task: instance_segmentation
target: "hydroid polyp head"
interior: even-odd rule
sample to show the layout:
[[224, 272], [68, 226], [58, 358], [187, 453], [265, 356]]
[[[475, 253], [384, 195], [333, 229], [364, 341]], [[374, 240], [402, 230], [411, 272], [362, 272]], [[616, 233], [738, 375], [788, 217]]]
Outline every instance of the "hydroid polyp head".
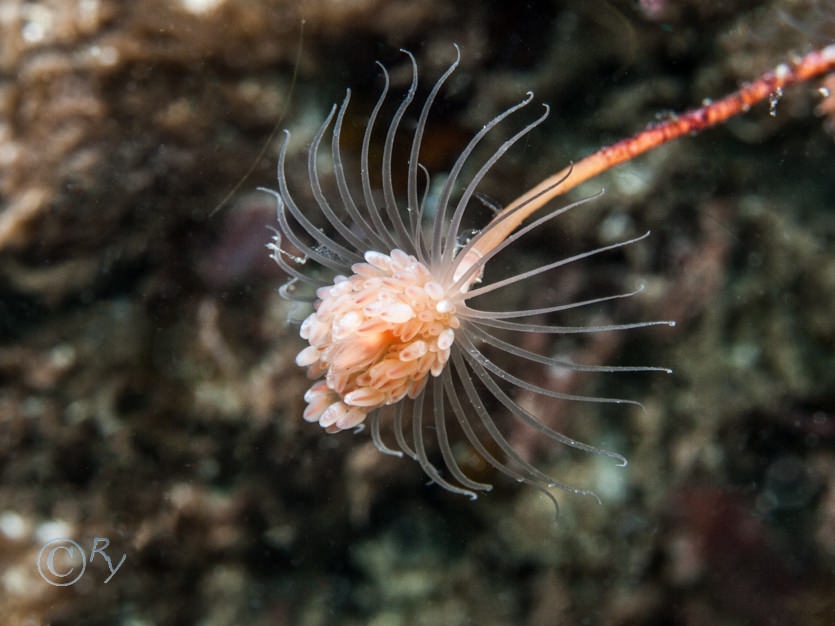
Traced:
[[[489, 311], [471, 305], [470, 300], [568, 264], [638, 242], [650, 233], [561, 259], [494, 282], [481, 283], [485, 265], [501, 252], [550, 220], [588, 201], [584, 200], [555, 209], [496, 241], [494, 234], [526, 204], [503, 211], [478, 233], [462, 241], [464, 215], [485, 176], [504, 153], [547, 117], [548, 110], [506, 139], [465, 181], [460, 178], [483, 137], [532, 101], [532, 93], [484, 125], [466, 145], [428, 207], [429, 174], [419, 163], [421, 143], [434, 100], [460, 60], [460, 54], [432, 87], [420, 111], [411, 138], [405, 207], [399, 204], [392, 180], [394, 144], [404, 115], [415, 97], [418, 79], [417, 65], [411, 53], [404, 51], [412, 66], [412, 82], [387, 127], [380, 165], [382, 193], [376, 193], [371, 182], [369, 156], [376, 120], [389, 91], [389, 74], [381, 64], [384, 87], [372, 111], [362, 140], [358, 199], [352, 194], [341, 155], [340, 136], [351, 91], [338, 108], [335, 104], [312, 140], [307, 163], [311, 194], [327, 227], [321, 230], [295, 202], [288, 187], [285, 171], [288, 132], [278, 158], [278, 191], [267, 190], [277, 201], [278, 228], [270, 245], [272, 259], [291, 277], [280, 291], [286, 298], [313, 303], [314, 311], [301, 323], [300, 336], [308, 342], [295, 359], [314, 382], [305, 395], [304, 419], [333, 432], [369, 424], [373, 442], [382, 453], [412, 456], [434, 482], [448, 490], [474, 497], [491, 486], [466, 476], [453, 454], [446, 422], [452, 419], [471, 446], [488, 464], [517, 480], [537, 487], [557, 505], [548, 488], [557, 486], [575, 493], [594, 494], [558, 482], [527, 461], [513, 448], [494, 422], [481, 395], [485, 393], [515, 418], [562, 445], [626, 462], [622, 455], [585, 444], [552, 429], [511, 398], [512, 387], [549, 397], [596, 403], [639, 404], [635, 401], [560, 393], [531, 383], [498, 366], [481, 350], [484, 345], [524, 362], [582, 372], [669, 371], [663, 368], [577, 364], [531, 352], [496, 336], [494, 328], [513, 333], [590, 333], [623, 330], [671, 322], [642, 322], [622, 325], [560, 326], [527, 323], [523, 319], [576, 309], [635, 295], [635, 291], [535, 309]], [[321, 187], [317, 162], [320, 145], [332, 123], [330, 150], [340, 209], [336, 211]], [[438, 468], [427, 453], [424, 406], [429, 397], [434, 436], [444, 465]], [[384, 444], [380, 426], [383, 417], [390, 419], [399, 451]], [[404, 422], [411, 414], [411, 443], [406, 436]], [[287, 252], [285, 241], [301, 253]], [[431, 228], [424, 223], [431, 212]]]
[[405, 397], [416, 398], [423, 390], [429, 377], [440, 375], [448, 361], [455, 331], [461, 325], [454, 311], [463, 294], [450, 294], [416, 258], [395, 248], [389, 255], [367, 250], [364, 263], [352, 264], [350, 277], [336, 276], [332, 285], [317, 288], [317, 309], [301, 324], [300, 335], [311, 344], [299, 353], [296, 359], [297, 365], [308, 368], [309, 377], [324, 380], [313, 385], [305, 398], [309, 405], [302, 416], [308, 421], [316, 421], [330, 432], [353, 428], [362, 422], [370, 411], [399, 402]]

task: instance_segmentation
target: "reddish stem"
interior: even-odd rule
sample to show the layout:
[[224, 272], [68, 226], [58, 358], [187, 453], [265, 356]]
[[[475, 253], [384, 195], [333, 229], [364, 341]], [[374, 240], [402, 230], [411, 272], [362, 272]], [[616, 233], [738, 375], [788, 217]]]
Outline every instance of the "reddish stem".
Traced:
[[[633, 136], [603, 148], [547, 178], [508, 205], [495, 219], [503, 219], [502, 223], [496, 225], [475, 245], [477, 254], [484, 255], [500, 243], [528, 216], [549, 201], [606, 170], [682, 135], [696, 133], [723, 122], [733, 116], [748, 111], [752, 106], [785, 88], [835, 70], [835, 45], [830, 45], [789, 63], [780, 65], [722, 99], [672, 117], [665, 121], [651, 126]], [[526, 205], [514, 214], [508, 215], [522, 205]]]

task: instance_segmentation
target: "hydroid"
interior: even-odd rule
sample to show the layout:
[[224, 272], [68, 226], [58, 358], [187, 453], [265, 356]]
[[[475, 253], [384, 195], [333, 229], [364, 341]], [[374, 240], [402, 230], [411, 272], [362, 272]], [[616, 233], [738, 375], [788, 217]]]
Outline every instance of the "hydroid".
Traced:
[[[304, 419], [332, 432], [369, 425], [372, 441], [382, 453], [413, 457], [434, 482], [450, 491], [472, 497], [492, 487], [467, 476], [453, 453], [447, 421], [453, 422], [479, 456], [502, 473], [542, 490], [556, 505], [550, 486], [593, 496], [590, 491], [565, 485], [534, 466], [513, 448], [493, 420], [489, 406], [498, 405], [516, 419], [562, 445], [610, 458], [623, 466], [627, 462], [620, 454], [583, 443], [552, 429], [512, 398], [514, 387], [552, 398], [598, 403], [639, 404], [631, 400], [560, 393], [521, 378], [494, 362], [482, 346], [523, 363], [587, 372], [668, 371], [665, 367], [584, 365], [532, 352], [498, 336], [495, 332], [573, 334], [624, 330], [674, 322], [658, 321], [611, 325], [559, 326], [531, 323], [525, 320], [637, 295], [638, 290], [533, 309], [493, 311], [477, 307], [470, 301], [552, 270], [640, 242], [650, 233], [557, 260], [500, 280], [484, 280], [484, 266], [527, 234], [590, 200], [584, 200], [553, 209], [509, 234], [505, 226], [566, 181], [565, 175], [504, 211], [478, 233], [467, 233], [461, 224], [481, 182], [504, 153], [548, 116], [547, 104], [539, 116], [512, 135], [475, 169], [470, 161], [485, 136], [533, 101], [532, 92], [483, 126], [462, 150], [437, 193], [429, 194], [429, 174], [420, 163], [421, 144], [434, 100], [460, 61], [460, 54], [434, 84], [421, 108], [411, 137], [404, 204], [398, 201], [392, 180], [394, 144], [418, 87], [418, 69], [413, 55], [403, 50], [411, 62], [412, 82], [387, 126], [379, 168], [382, 189], [376, 194], [371, 181], [370, 147], [377, 119], [389, 92], [389, 75], [379, 62], [385, 84], [364, 131], [360, 157], [359, 198], [351, 192], [339, 141], [351, 91], [338, 108], [335, 104], [312, 140], [307, 165], [311, 193], [327, 228], [322, 229], [294, 202], [285, 171], [289, 132], [285, 133], [278, 160], [278, 191], [267, 190], [276, 198], [278, 225], [270, 246], [272, 258], [291, 278], [280, 290], [287, 299], [313, 302], [314, 311], [302, 322], [299, 335], [309, 343], [295, 358], [313, 382], [305, 396]], [[316, 156], [330, 127], [330, 147], [337, 198], [327, 198], [320, 181]], [[381, 420], [391, 421], [396, 447], [384, 443], [381, 432]], [[443, 463], [435, 464], [429, 458], [427, 436], [435, 439]], [[461, 179], [465, 169], [476, 171], [467, 179]], [[431, 213], [431, 229], [424, 224]]]

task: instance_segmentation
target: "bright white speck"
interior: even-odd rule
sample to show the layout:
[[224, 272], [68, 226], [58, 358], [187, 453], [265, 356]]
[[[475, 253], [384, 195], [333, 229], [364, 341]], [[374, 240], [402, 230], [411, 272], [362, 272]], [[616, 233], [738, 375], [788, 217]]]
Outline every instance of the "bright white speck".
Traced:
[[782, 80], [789, 76], [791, 71], [788, 65], [784, 64], [780, 64], [775, 68], [775, 73], [778, 78]]
[[63, 538], [68, 537], [72, 534], [72, 530], [69, 524], [61, 520], [53, 520], [39, 524], [35, 531], [35, 536], [38, 542], [42, 543], [57, 538]]
[[223, 3], [223, 0], [180, 0], [181, 7], [192, 14], [204, 14], [213, 10]]
[[94, 45], [90, 47], [89, 52], [90, 56], [96, 59], [102, 66], [113, 66], [119, 61], [119, 52], [112, 46], [102, 46]]
[[650, 167], [637, 163], [631, 163], [615, 174], [612, 179], [612, 184], [619, 193], [629, 196], [634, 196], [646, 193], [652, 185], [654, 181], [654, 172]]
[[80, 0], [78, 4], [78, 10], [80, 18], [82, 22], [93, 22], [98, 16], [100, 8], [100, 0]]
[[26, 532], [26, 524], [24, 520], [18, 513], [11, 511], [7, 511], [0, 514], [0, 532], [9, 539], [14, 540], [19, 540], [23, 538]]
[[453, 312], [454, 308], [453, 304], [449, 300], [445, 299], [437, 303], [436, 308], [435, 306], [437, 312], [443, 314]]
[[22, 38], [28, 43], [37, 43], [43, 40], [44, 36], [44, 28], [40, 23], [34, 22], [28, 22], [22, 29]]
[[606, 217], [598, 228], [600, 239], [604, 242], [614, 242], [624, 238], [629, 231], [632, 225], [632, 220], [628, 215], [621, 213], [617, 213]]
[[735, 368], [742, 370], [750, 369], [759, 361], [761, 354], [761, 350], [757, 345], [750, 343], [739, 343], [732, 347], [729, 354], [731, 363]]
[[54, 16], [53, 11], [49, 8], [41, 4], [31, 3], [24, 3], [20, 10], [25, 25], [21, 28], [21, 34], [24, 40], [28, 43], [39, 43], [46, 39], [53, 32]]

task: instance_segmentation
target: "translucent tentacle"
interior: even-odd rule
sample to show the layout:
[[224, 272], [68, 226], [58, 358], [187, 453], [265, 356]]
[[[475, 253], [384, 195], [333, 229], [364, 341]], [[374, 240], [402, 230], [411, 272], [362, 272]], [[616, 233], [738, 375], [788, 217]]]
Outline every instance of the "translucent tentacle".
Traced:
[[[475, 481], [466, 476], [458, 464], [450, 446], [446, 426], [446, 414], [444, 404], [444, 395], [443, 382], [436, 377], [433, 381], [433, 396], [435, 424], [439, 446], [445, 465], [456, 480], [469, 489], [485, 491], [490, 491], [493, 486]], [[477, 495], [473, 492], [472, 499], [476, 499]]]
[[[415, 234], [420, 227], [418, 220], [418, 210], [419, 204], [417, 190], [417, 173], [419, 165], [419, 152], [429, 113], [437, 95], [445, 82], [457, 67], [460, 62], [460, 50], [457, 44], [453, 44], [456, 51], [456, 59], [438, 79], [427, 97], [421, 110], [413, 136], [408, 167], [407, 186], [407, 197], [411, 229]], [[422, 255], [418, 257], [422, 262], [426, 262]]]
[[[609, 251], [630, 245], [642, 240], [650, 235], [650, 230], [643, 234], [644, 235], [627, 240], [604, 246], [568, 257], [536, 268], [473, 290], [468, 293], [468, 298], [473, 298], [490, 292], [505, 286], [540, 274], [565, 265]], [[520, 233], [513, 233], [515, 234], [507, 239], [509, 240]], [[482, 258], [479, 263], [484, 260]]]
[[[464, 362], [463, 352], [454, 350], [452, 355], [457, 374], [464, 387], [466, 395], [475, 409], [483, 425], [497, 445], [525, 471], [533, 478], [523, 482], [536, 485], [551, 498], [556, 507], [556, 499], [541, 486], [556, 487], [569, 492], [581, 495], [591, 495], [599, 501], [599, 499], [593, 491], [575, 488], [557, 481], [523, 459], [506, 440], [496, 427], [492, 419], [483, 404], [467, 372], [467, 367]], [[514, 476], [519, 474], [514, 472], [509, 475]]]
[[404, 403], [402, 401], [395, 405], [395, 410], [394, 433], [398, 445], [403, 452], [413, 460], [417, 460], [417, 455], [407, 443], [403, 432], [403, 407]]
[[371, 438], [377, 450], [384, 454], [394, 456], [399, 458], [403, 456], [403, 452], [392, 449], [386, 446], [382, 439], [380, 431], [380, 410], [376, 411], [372, 412], [368, 419], [370, 427]]
[[[473, 360], [469, 363], [475, 371], [476, 364], [518, 387], [549, 397], [557, 399], [592, 403], [628, 405], [636, 406], [644, 410], [643, 405], [636, 401], [626, 399], [570, 394], [553, 391], [528, 382], [519, 378], [492, 362], [475, 347], [470, 336], [468, 335], [462, 338], [464, 354]], [[563, 443], [567, 443], [568, 440], [573, 441], [541, 424], [533, 416], [527, 415], [539, 424], [543, 433]], [[593, 448], [586, 451], [598, 453], [597, 449]], [[572, 447], [579, 447], [572, 444]]]
[[286, 157], [286, 152], [290, 135], [289, 132], [285, 131], [285, 138], [279, 153], [279, 169], [281, 173], [279, 177], [279, 188], [286, 207], [292, 215], [294, 219], [319, 245], [345, 260], [346, 263], [356, 262], [357, 254], [341, 245], [325, 234], [310, 221], [298, 207], [292, 199], [284, 174], [284, 164]]
[[378, 234], [376, 229], [371, 226], [358, 209], [348, 186], [341, 156], [340, 144], [342, 124], [351, 93], [349, 89], [337, 115], [332, 138], [332, 157], [335, 176], [340, 197], [347, 213], [362, 232], [364, 240], [368, 243], [364, 246], [358, 246], [358, 250], [364, 250], [376, 247], [383, 249], [387, 247], [386, 243]]
[[363, 195], [366, 206], [366, 210], [377, 235], [385, 241], [384, 248], [392, 249], [397, 247], [396, 241], [389, 233], [381, 218], [379, 210], [374, 200], [370, 177], [369, 156], [370, 145], [373, 129], [380, 110], [386, 98], [389, 89], [390, 81], [388, 72], [383, 64], [378, 61], [377, 64], [381, 69], [384, 80], [384, 85], [380, 95], [372, 110], [364, 132], [361, 150], [361, 178]]
[[284, 197], [274, 190], [258, 186], [257, 190], [273, 195], [277, 201], [277, 218], [279, 223], [280, 229], [286, 238], [307, 258], [311, 259], [324, 266], [338, 273], [345, 273], [349, 268], [347, 264], [338, 260], [324, 255], [314, 248], [304, 243], [292, 229], [286, 216]]
[[[442, 266], [450, 266], [443, 281], [448, 281], [452, 276], [453, 266], [451, 262], [455, 249], [456, 240], [465, 209], [481, 181], [499, 159], [518, 141], [546, 119], [550, 110], [548, 105], [544, 105], [545, 110], [542, 115], [506, 140], [481, 167], [471, 180], [460, 198], [452, 217], [446, 240], [442, 252]], [[486, 124], [473, 139], [458, 159], [466, 159], [472, 145], [473, 149], [480, 139], [507, 117], [530, 103], [533, 97], [533, 92], [528, 92], [521, 102], [505, 111]]]
[[477, 499], [477, 495], [473, 491], [459, 487], [447, 481], [442, 477], [437, 469], [429, 460], [425, 449], [422, 428], [423, 406], [425, 394], [421, 394], [414, 400], [413, 407], [413, 420], [412, 422], [414, 443], [417, 454], [418, 461], [425, 473], [437, 484], [448, 491], [469, 497], [471, 499]]
[[643, 285], [638, 289], [628, 292], [555, 306], [533, 309], [506, 311], [487, 311], [473, 308], [463, 305], [459, 313], [461, 317], [474, 320], [487, 319], [504, 319], [548, 314], [602, 303], [618, 299], [627, 298], [644, 291]]
[[556, 367], [575, 371], [598, 372], [657, 372], [672, 373], [669, 368], [650, 366], [622, 366], [600, 365], [586, 365], [574, 363], [570, 361], [553, 357], [548, 357], [532, 352], [500, 339], [473, 324], [469, 324], [465, 332], [469, 332], [477, 338], [510, 354], [551, 367]]
[[390, 221], [395, 231], [394, 238], [400, 248], [410, 253], [414, 253], [410, 246], [411, 240], [398, 208], [392, 182], [392, 161], [394, 141], [402, 118], [415, 96], [418, 79], [418, 73], [417, 64], [412, 54], [405, 50], [400, 50], [409, 57], [412, 67], [412, 81], [408, 91], [395, 113], [389, 125], [385, 140], [382, 161], [382, 184], [387, 213]]

